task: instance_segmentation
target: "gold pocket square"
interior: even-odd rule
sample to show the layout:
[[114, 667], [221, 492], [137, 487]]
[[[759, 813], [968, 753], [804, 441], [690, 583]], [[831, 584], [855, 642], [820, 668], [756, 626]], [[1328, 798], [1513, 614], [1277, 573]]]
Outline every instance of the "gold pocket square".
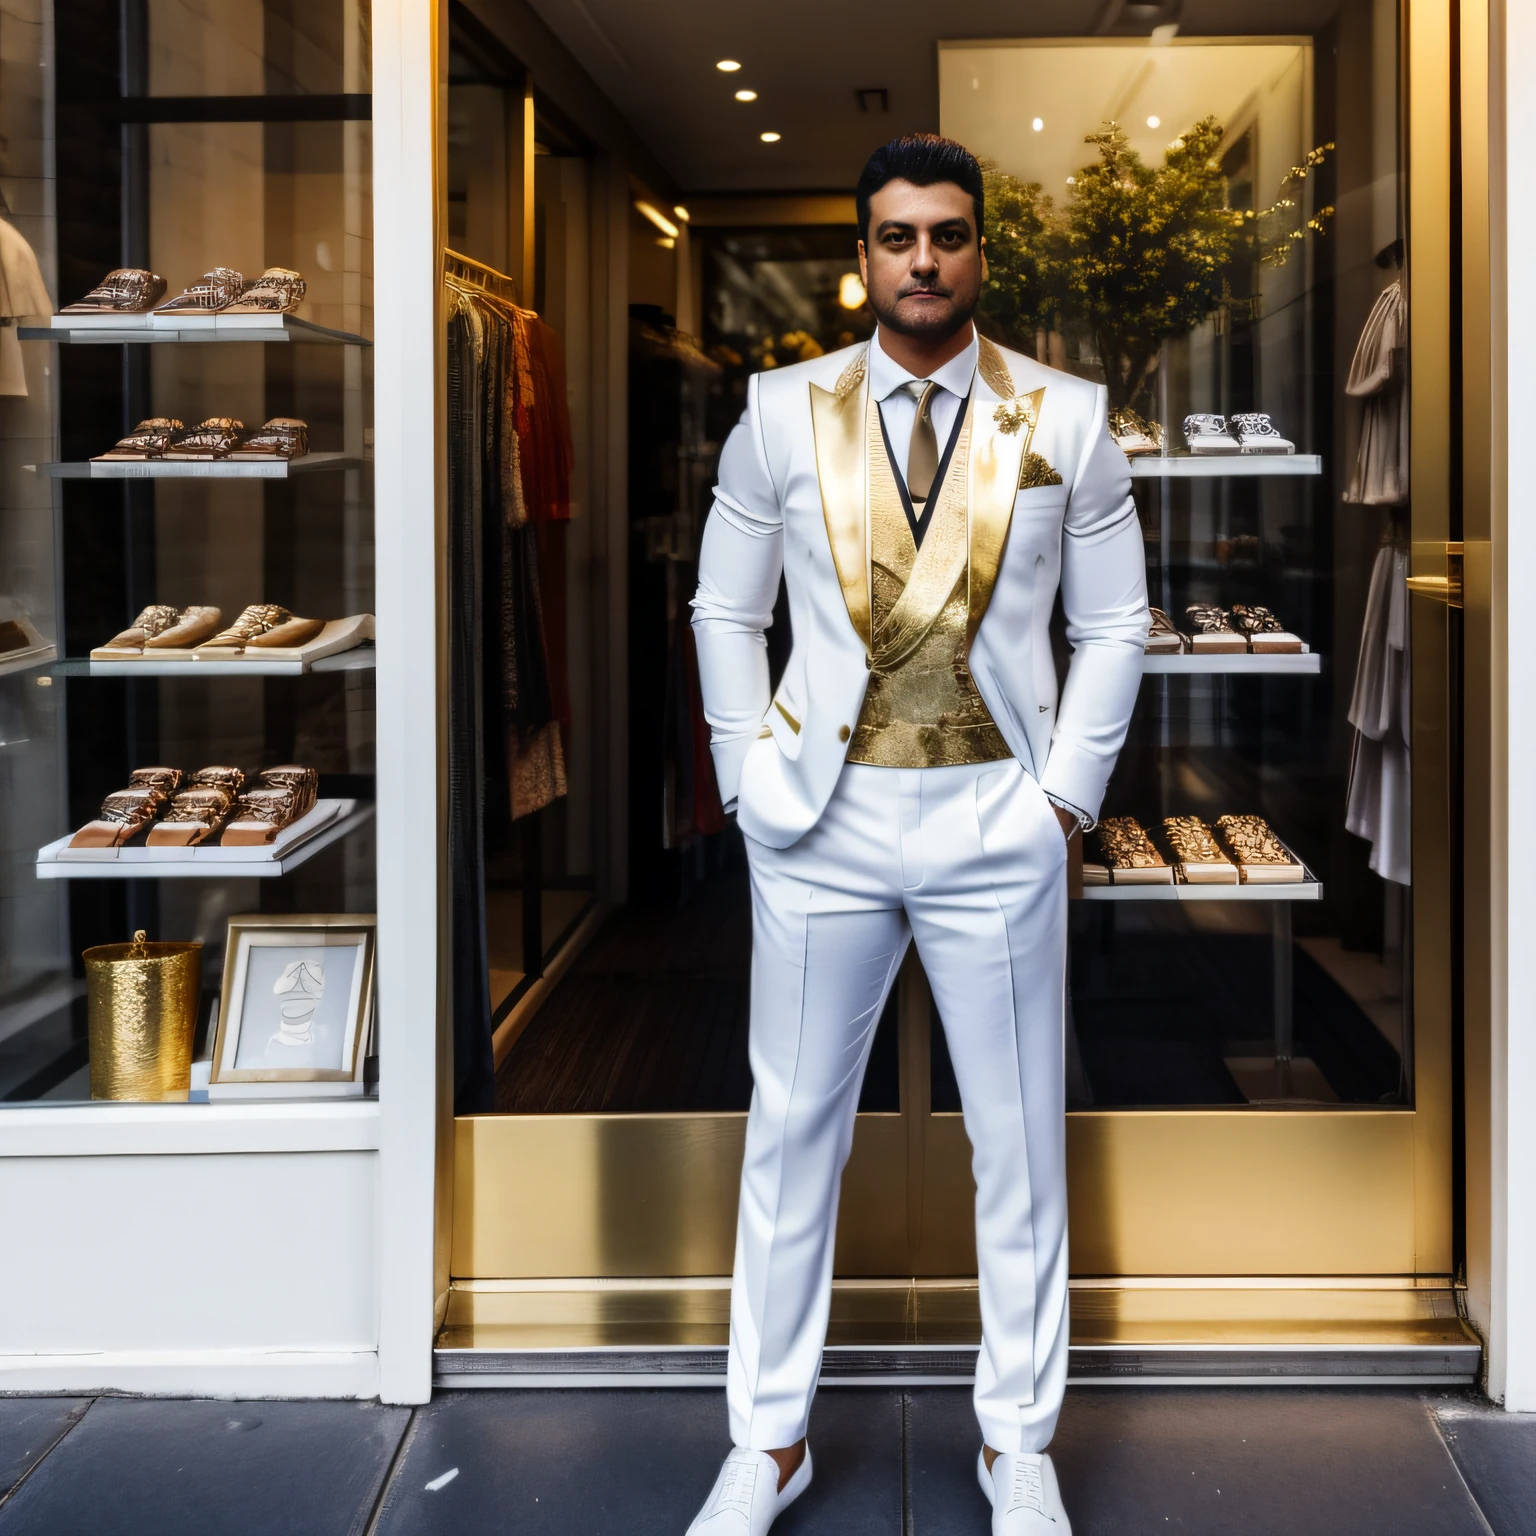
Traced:
[[1018, 488], [1022, 490], [1063, 484], [1062, 475], [1054, 469], [1043, 455], [1032, 451], [1023, 455]]

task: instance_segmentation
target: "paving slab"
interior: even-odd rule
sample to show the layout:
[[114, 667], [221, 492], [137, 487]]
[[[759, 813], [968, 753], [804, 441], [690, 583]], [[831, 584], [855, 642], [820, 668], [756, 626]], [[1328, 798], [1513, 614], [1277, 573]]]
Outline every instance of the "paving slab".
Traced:
[[[1178, 1531], [1181, 1536], [1271, 1536], [1304, 1531], [1328, 1532], [1328, 1536], [1487, 1536], [1485, 1527], [1424, 1401], [1398, 1390], [1210, 1387], [1131, 1389], [1108, 1387], [1070, 1390], [1052, 1450], [1075, 1536], [1141, 1536], [1160, 1530]], [[910, 1392], [908, 1466], [914, 1536], [987, 1536], [990, 1515], [974, 1478], [978, 1432], [965, 1389], [931, 1388]]]
[[[514, 1532], [522, 1536], [681, 1536], [704, 1500], [731, 1445], [723, 1393], [711, 1390], [552, 1390], [478, 1391], [441, 1395], [420, 1412], [382, 1507], [377, 1536], [473, 1536]], [[901, 1393], [850, 1388], [821, 1392], [813, 1411], [810, 1434], [816, 1470], [811, 1488], [774, 1527], [777, 1536], [901, 1536]]]
[[1536, 1536], [1536, 1414], [1510, 1414], [1469, 1393], [1440, 1395], [1430, 1399], [1441, 1431], [1456, 1463], [1496, 1536]]
[[16, 1398], [0, 1398], [0, 1499], [10, 1492], [20, 1480], [59, 1440], [79, 1419], [90, 1405], [90, 1398]]
[[93, 1536], [285, 1536], [361, 1536], [372, 1513], [379, 1490], [410, 1417], [410, 1410], [358, 1403], [270, 1401], [246, 1402], [103, 1398], [93, 1403], [84, 1417], [0, 1509], [0, 1536], [50, 1536], [89, 1532]]

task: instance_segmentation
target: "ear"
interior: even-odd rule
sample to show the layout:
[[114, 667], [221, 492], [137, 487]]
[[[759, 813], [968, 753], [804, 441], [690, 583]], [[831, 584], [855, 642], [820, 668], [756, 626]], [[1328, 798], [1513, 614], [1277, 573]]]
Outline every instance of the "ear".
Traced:
[[867, 252], [864, 240], [861, 238], [857, 243], [857, 248], [861, 281], [868, 290], [868, 261]]
[[980, 270], [981, 280], [983, 284], [988, 280], [988, 267], [986, 251], [986, 239], [983, 235], [979, 240], [980, 254]]

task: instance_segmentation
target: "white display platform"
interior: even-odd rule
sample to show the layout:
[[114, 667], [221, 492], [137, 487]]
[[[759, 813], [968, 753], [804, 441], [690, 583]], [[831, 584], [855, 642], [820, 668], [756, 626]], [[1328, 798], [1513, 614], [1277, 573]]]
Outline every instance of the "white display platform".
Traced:
[[210, 654], [194, 648], [123, 655], [100, 655], [93, 652], [88, 661], [88, 676], [120, 676], [143, 675], [176, 676], [297, 675], [313, 670], [338, 670], [323, 663], [338, 661], [374, 640], [376, 631], [374, 615], [360, 614], [326, 622], [320, 632], [303, 646], [258, 648], [242, 653]]
[[1321, 882], [1310, 878], [1299, 882], [1252, 885], [1185, 884], [1141, 885], [1091, 885], [1084, 888], [1081, 899], [1092, 901], [1235, 901], [1243, 902], [1312, 901], [1322, 900], [1323, 887]]
[[78, 344], [119, 344], [123, 343], [252, 341], [271, 342], [306, 341], [371, 346], [369, 337], [325, 327], [292, 315], [121, 315], [80, 313], [53, 315], [47, 327], [23, 327], [17, 332], [21, 340], [48, 340]]
[[1131, 478], [1208, 478], [1274, 476], [1316, 476], [1322, 474], [1322, 456], [1305, 454], [1230, 455], [1144, 455], [1129, 459]]
[[70, 659], [56, 670], [64, 675], [98, 677], [212, 678], [286, 676], [370, 670], [376, 669], [376, 651], [370, 643], [310, 662], [265, 659], [212, 661], [151, 661]]
[[1197, 655], [1190, 653], [1147, 654], [1144, 658], [1144, 673], [1197, 675], [1226, 674], [1251, 675], [1316, 675], [1321, 671], [1321, 654], [1305, 650], [1300, 653]]
[[218, 845], [184, 848], [69, 849], [74, 832], [39, 849], [35, 870], [40, 879], [223, 878], [275, 878], [288, 872], [340, 838], [366, 823], [373, 816], [373, 805], [346, 800], [320, 800], [310, 813], [279, 834], [274, 844], [257, 847], [229, 848]]
[[110, 480], [149, 478], [284, 479], [308, 473], [362, 468], [371, 461], [342, 453], [308, 453], [292, 460], [169, 460], [163, 459], [66, 462], [35, 465], [37, 473], [47, 478]]

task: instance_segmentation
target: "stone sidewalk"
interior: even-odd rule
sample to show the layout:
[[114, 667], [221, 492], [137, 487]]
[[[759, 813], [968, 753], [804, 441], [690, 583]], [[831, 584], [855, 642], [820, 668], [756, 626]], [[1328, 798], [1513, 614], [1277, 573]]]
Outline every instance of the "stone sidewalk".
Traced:
[[[490, 1536], [682, 1536], [728, 1445], [723, 1395], [712, 1390], [453, 1391], [416, 1410], [331, 1402], [0, 1398], [0, 1536], [292, 1536]], [[1472, 1394], [1384, 1388], [1073, 1388], [1053, 1450], [1075, 1536], [1129, 1536], [1169, 1529], [1198, 1536], [1487, 1536], [1536, 1536], [1536, 1419], [1502, 1415]], [[975, 1482], [976, 1429], [965, 1390], [840, 1388], [821, 1392], [811, 1426], [817, 1479], [774, 1530], [788, 1536], [988, 1536], [988, 1513]]]

